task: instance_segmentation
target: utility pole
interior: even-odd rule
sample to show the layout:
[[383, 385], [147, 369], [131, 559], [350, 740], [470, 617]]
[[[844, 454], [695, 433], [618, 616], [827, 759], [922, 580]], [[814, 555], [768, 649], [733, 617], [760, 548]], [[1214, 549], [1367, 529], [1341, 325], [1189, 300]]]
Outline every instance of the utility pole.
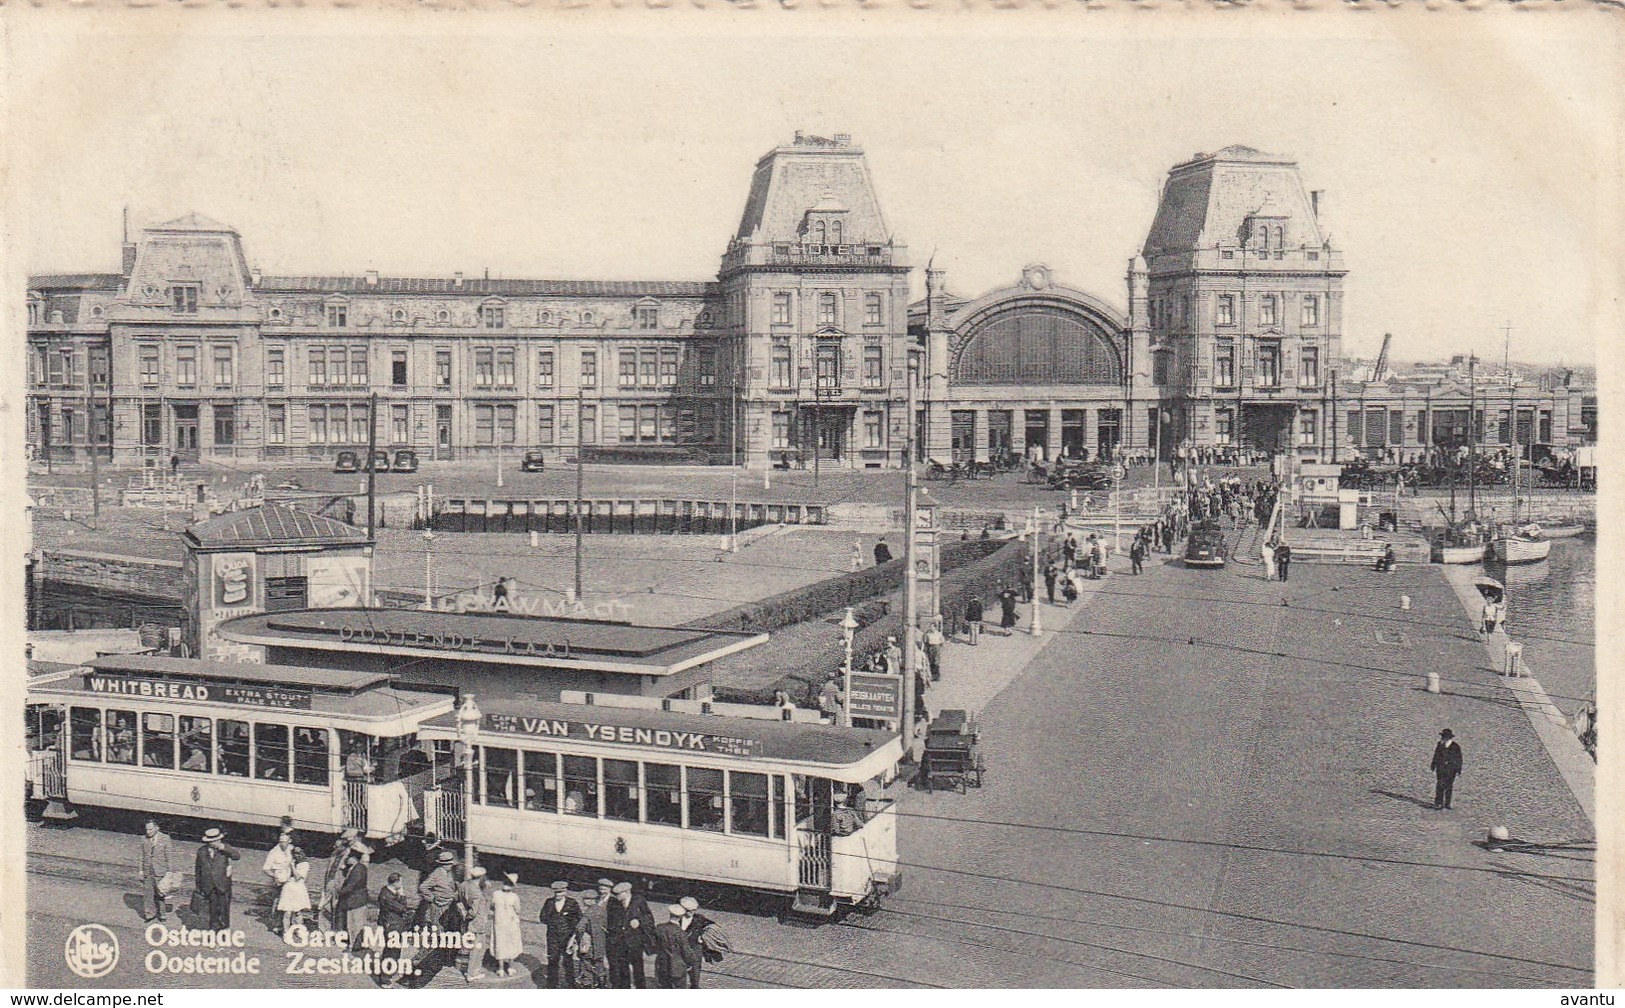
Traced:
[[[87, 411], [87, 422], [92, 481], [91, 480], [92, 527], [99, 527], [99, 451], [96, 443], [98, 430], [95, 412], [96, 405], [93, 392], [86, 397]], [[111, 423], [111, 412], [108, 416], [109, 426]]]
[[1032, 517], [1032, 540], [1031, 545], [1033, 557], [1032, 568], [1033, 573], [1032, 614], [1030, 629], [1031, 636], [1041, 636], [1043, 632], [1040, 603], [1038, 593], [1038, 587], [1042, 580], [1040, 575], [1041, 539], [1041, 521], [1039, 508], [1035, 505]]
[[575, 531], [574, 586], [575, 598], [577, 602], [581, 601], [583, 590], [583, 526], [582, 505], [584, 474], [583, 451], [583, 418], [584, 391], [578, 379], [577, 412], [576, 422], [577, 440], [575, 466]]
[[[739, 435], [740, 413], [740, 396], [739, 381], [743, 369], [742, 352], [743, 344], [739, 336], [735, 335], [732, 340], [734, 352], [732, 373], [730, 377], [731, 405], [731, 477], [728, 552], [737, 553], [737, 518], [740, 439]], [[769, 451], [767, 468], [771, 470], [771, 455]]]
[[373, 391], [369, 398], [369, 430], [367, 464], [367, 532], [369, 541], [373, 539], [375, 530], [376, 492], [377, 393]]
[[899, 721], [905, 758], [911, 758], [914, 746], [914, 720], [918, 602], [918, 592], [916, 572], [916, 543], [917, 473], [915, 462], [916, 386], [920, 371], [918, 356], [910, 347], [908, 358], [908, 380], [906, 402], [907, 421], [906, 452], [905, 565], [904, 662], [902, 691], [903, 707]]
[[1331, 461], [1334, 465], [1338, 463], [1338, 370], [1334, 368], [1331, 372], [1331, 414], [1330, 421], [1332, 437], [1332, 454]]
[[434, 538], [432, 530], [426, 526], [423, 535], [425, 547], [424, 586], [425, 590], [423, 610], [428, 611], [433, 609], [433, 584], [432, 549]]

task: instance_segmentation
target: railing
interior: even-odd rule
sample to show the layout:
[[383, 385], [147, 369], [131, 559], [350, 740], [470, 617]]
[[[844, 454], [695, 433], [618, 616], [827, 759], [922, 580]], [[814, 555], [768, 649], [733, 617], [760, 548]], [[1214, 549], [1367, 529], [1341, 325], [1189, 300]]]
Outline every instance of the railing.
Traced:
[[466, 838], [466, 812], [462, 789], [458, 785], [438, 788], [425, 789], [423, 798], [424, 827], [426, 832], [436, 832], [444, 841], [460, 843]]
[[798, 882], [801, 887], [823, 889], [829, 889], [831, 884], [831, 839], [828, 833], [812, 830], [798, 829], [799, 853], [799, 869]]
[[344, 785], [344, 799], [345, 807], [343, 811], [345, 826], [357, 830], [365, 836], [367, 831], [367, 783], [363, 780], [345, 780]]

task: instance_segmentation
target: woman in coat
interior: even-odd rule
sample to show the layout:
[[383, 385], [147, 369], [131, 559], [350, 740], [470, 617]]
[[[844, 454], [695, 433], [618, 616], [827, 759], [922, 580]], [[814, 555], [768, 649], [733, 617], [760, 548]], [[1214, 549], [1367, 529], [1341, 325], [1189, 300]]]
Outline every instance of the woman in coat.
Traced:
[[503, 977], [512, 976], [512, 963], [523, 951], [521, 927], [521, 900], [516, 890], [517, 874], [506, 873], [500, 890], [491, 896], [492, 922], [492, 953], [498, 964], [497, 975]]
[[350, 947], [359, 947], [364, 921], [361, 911], [370, 904], [367, 862], [371, 851], [359, 844], [355, 844], [344, 862], [342, 880], [335, 896], [334, 922], [335, 928], [350, 932]]

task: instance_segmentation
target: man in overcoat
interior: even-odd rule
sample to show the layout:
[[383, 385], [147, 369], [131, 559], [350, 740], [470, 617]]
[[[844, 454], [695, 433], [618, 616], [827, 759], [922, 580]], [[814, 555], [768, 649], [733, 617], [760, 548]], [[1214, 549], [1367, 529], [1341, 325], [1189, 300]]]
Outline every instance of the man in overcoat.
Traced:
[[240, 852], [224, 843], [224, 834], [219, 827], [211, 827], [204, 834], [195, 861], [195, 891], [207, 906], [207, 929], [216, 931], [229, 928], [232, 890], [232, 875], [230, 862], [240, 859]]
[[652, 913], [643, 897], [633, 893], [631, 884], [623, 881], [613, 886], [613, 898], [607, 910], [608, 950], [611, 972], [611, 987], [624, 989], [633, 986], [639, 989], [645, 988], [644, 956], [652, 938], [655, 925]]
[[167, 893], [162, 889], [164, 877], [171, 871], [171, 849], [170, 838], [163, 833], [156, 821], [150, 819], [145, 825], [145, 835], [142, 841], [140, 871], [143, 904], [142, 913], [144, 920], [164, 921], [168, 910]]
[[1451, 809], [1454, 779], [1462, 772], [1463, 758], [1461, 748], [1454, 738], [1453, 731], [1447, 727], [1441, 731], [1439, 740], [1436, 745], [1430, 766], [1436, 777], [1435, 797], [1433, 807], [1437, 809]]
[[660, 988], [689, 988], [691, 963], [697, 968], [702, 954], [690, 941], [682, 925], [686, 911], [680, 904], [673, 904], [668, 907], [669, 919], [655, 928], [656, 973], [657, 983]]
[[541, 908], [539, 919], [546, 931], [547, 959], [547, 985], [550, 989], [559, 987], [561, 969], [565, 960], [567, 947], [582, 916], [582, 911], [578, 902], [570, 896], [568, 882], [557, 881], [552, 884], [550, 895]]

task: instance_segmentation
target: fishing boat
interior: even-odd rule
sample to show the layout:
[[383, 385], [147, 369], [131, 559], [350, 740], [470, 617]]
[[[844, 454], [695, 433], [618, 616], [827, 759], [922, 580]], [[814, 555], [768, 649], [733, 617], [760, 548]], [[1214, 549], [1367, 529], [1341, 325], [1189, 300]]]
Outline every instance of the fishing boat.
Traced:
[[1565, 523], [1556, 525], [1546, 525], [1541, 527], [1544, 537], [1549, 539], [1577, 537], [1587, 532], [1587, 526], [1582, 523]]
[[1511, 530], [1503, 530], [1493, 537], [1490, 544], [1491, 555], [1497, 562], [1508, 565], [1532, 563], [1547, 559], [1551, 549], [1551, 541], [1543, 535], [1539, 525], [1530, 524]]
[[[1490, 555], [1496, 561], [1505, 565], [1534, 563], [1548, 559], [1552, 542], [1543, 534], [1539, 525], [1530, 522], [1518, 527], [1501, 527], [1490, 541]], [[1512, 488], [1514, 514], [1517, 510], [1520, 489], [1520, 474], [1526, 467], [1518, 435], [1518, 414], [1516, 396], [1516, 385], [1510, 366], [1510, 325], [1507, 331], [1507, 345], [1504, 369], [1508, 383], [1508, 412], [1513, 454]], [[1526, 509], [1531, 501], [1526, 496], [1523, 500]], [[1531, 477], [1530, 494], [1534, 491]]]
[[1475, 564], [1485, 560], [1486, 548], [1483, 542], [1462, 542], [1452, 543], [1448, 541], [1448, 537], [1442, 536], [1432, 544], [1433, 561], [1442, 564]]

